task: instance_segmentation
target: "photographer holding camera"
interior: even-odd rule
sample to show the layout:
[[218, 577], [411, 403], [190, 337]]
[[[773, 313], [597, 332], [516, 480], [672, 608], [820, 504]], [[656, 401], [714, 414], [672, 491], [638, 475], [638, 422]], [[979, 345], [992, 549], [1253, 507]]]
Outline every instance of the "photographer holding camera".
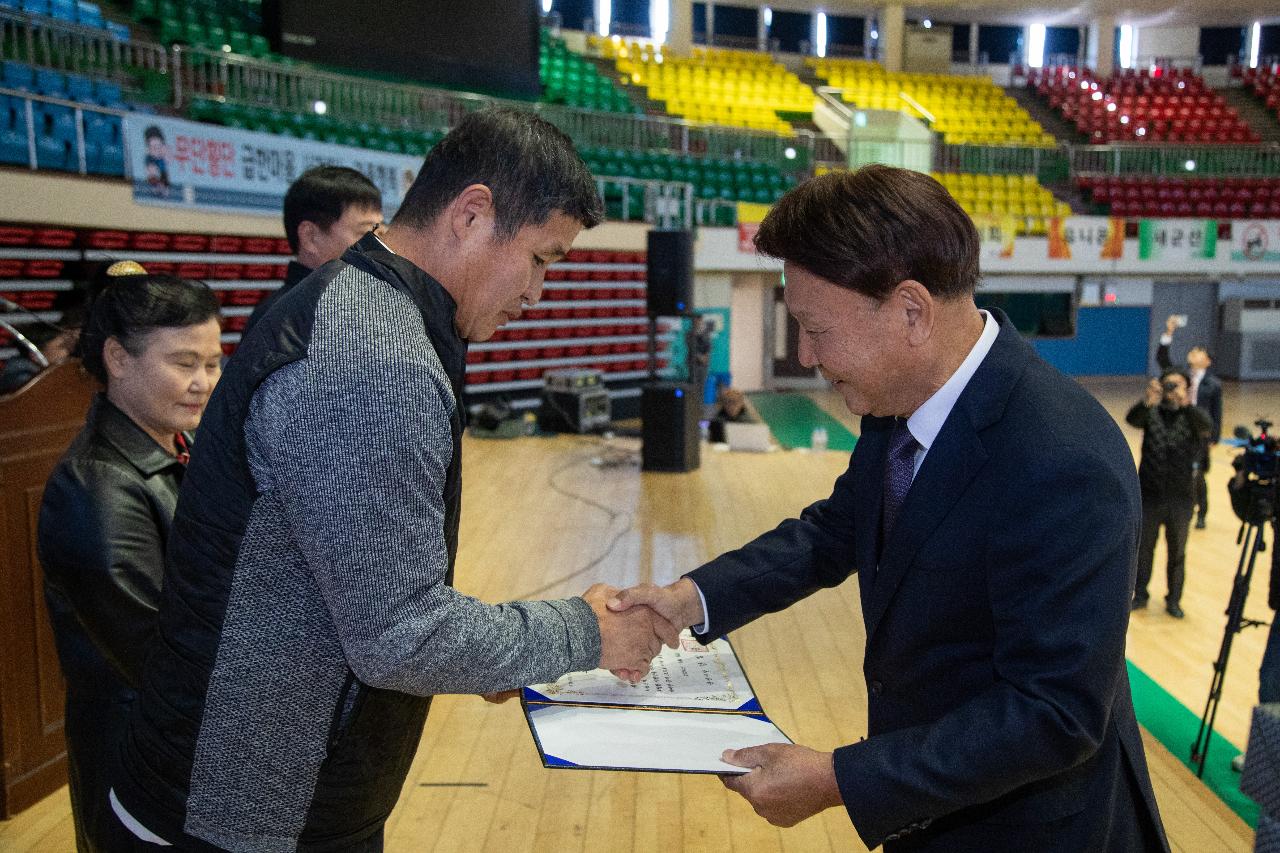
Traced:
[[1165, 368], [1159, 378], [1149, 382], [1145, 398], [1134, 405], [1126, 416], [1127, 423], [1144, 431], [1139, 472], [1142, 500], [1142, 527], [1135, 592], [1131, 607], [1135, 610], [1146, 608], [1148, 601], [1148, 586], [1152, 573], [1155, 547], [1160, 528], [1164, 526], [1168, 553], [1166, 611], [1175, 618], [1184, 618], [1180, 603], [1185, 573], [1185, 548], [1195, 501], [1195, 475], [1213, 426], [1210, 415], [1190, 403], [1189, 378], [1181, 369]]
[[[1205, 529], [1208, 504], [1208, 492], [1205, 478], [1211, 461], [1210, 446], [1218, 444], [1222, 431], [1222, 386], [1220, 380], [1211, 372], [1212, 358], [1205, 346], [1196, 345], [1189, 349], [1186, 356], [1189, 395], [1190, 403], [1206, 411], [1212, 420], [1213, 425], [1195, 474], [1195, 506], [1197, 511], [1195, 529]], [[1173, 367], [1170, 349], [1175, 331], [1186, 323], [1186, 316], [1172, 315], [1167, 318], [1165, 332], [1160, 338], [1155, 357], [1159, 367], [1163, 370]]]

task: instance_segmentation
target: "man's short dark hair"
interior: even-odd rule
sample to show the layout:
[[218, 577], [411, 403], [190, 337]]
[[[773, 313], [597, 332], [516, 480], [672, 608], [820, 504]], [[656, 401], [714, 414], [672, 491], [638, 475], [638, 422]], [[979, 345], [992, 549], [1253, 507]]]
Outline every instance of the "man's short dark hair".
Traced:
[[759, 253], [793, 263], [821, 278], [879, 300], [886, 298], [900, 281], [911, 279], [922, 283], [933, 296], [944, 299], [973, 295], [979, 276], [979, 236], [971, 219], [941, 184], [925, 173], [882, 165], [870, 165], [853, 172], [843, 170], [816, 177], [788, 192], [765, 217], [754, 240]]
[[1171, 366], [1163, 369], [1158, 379], [1163, 386], [1165, 380], [1172, 376], [1178, 376], [1183, 378], [1189, 388], [1191, 384], [1190, 375], [1186, 370], [1175, 366]]
[[150, 125], [144, 131], [144, 141], [148, 142], [153, 139], [158, 139], [164, 142], [164, 137], [163, 133], [159, 127], [155, 125]]
[[298, 252], [298, 228], [303, 221], [311, 221], [326, 232], [351, 206], [381, 210], [383, 196], [373, 182], [355, 169], [339, 166], [318, 166], [304, 172], [289, 188], [284, 198], [283, 211], [286, 236], [293, 253]]
[[497, 237], [509, 240], [524, 226], [544, 224], [557, 211], [576, 220], [588, 229], [603, 221], [604, 211], [594, 179], [566, 134], [531, 112], [500, 108], [469, 113], [446, 137], [431, 150], [392, 222], [418, 228], [431, 223], [468, 185], [483, 185], [493, 193]]
[[1209, 362], [1212, 363], [1214, 359], [1211, 351], [1206, 347], [1202, 345], [1196, 345], [1189, 348], [1188, 353], [1198, 350], [1204, 353]]

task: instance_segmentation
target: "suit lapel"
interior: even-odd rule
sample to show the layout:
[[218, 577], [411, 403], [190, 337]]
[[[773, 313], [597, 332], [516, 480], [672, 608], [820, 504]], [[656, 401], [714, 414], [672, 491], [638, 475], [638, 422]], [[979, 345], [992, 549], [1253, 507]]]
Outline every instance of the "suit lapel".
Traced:
[[[993, 346], [959, 398], [930, 449], [908, 493], [893, 530], [883, 546], [875, 578], [862, 598], [868, 641], [872, 636], [922, 545], [954, 507], [988, 459], [988, 452], [979, 434], [1002, 417], [1008, 394], [1034, 353], [1001, 311], [992, 311], [1002, 328]], [[871, 488], [875, 489], [874, 512], [866, 513], [873, 530], [869, 541], [874, 543], [879, 521], [884, 462], [884, 442], [882, 438]], [[875, 566], [874, 545], [870, 562], [863, 565]], [[872, 507], [870, 499], [858, 507]]]
[[887, 445], [894, 419], [867, 416], [862, 419], [858, 441], [855, 451], [855, 505], [857, 509], [855, 516], [855, 564], [858, 570], [861, 602], [864, 614], [868, 612], [874, 583], [881, 511], [883, 498], [884, 465]]
[[965, 412], [956, 406], [932, 446], [906, 497], [895, 525], [883, 547], [880, 562], [872, 585], [870, 606], [864, 611], [868, 638], [872, 636], [883, 614], [922, 544], [952, 509], [987, 459], [987, 453]]

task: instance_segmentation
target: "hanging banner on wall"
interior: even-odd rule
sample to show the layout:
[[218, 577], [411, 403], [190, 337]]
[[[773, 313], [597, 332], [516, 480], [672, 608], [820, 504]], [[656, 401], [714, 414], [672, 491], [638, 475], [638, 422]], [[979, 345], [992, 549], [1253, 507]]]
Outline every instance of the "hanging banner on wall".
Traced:
[[738, 249], [741, 254], [756, 254], [754, 239], [760, 224], [771, 209], [772, 205], [746, 202], [736, 202], [736, 216], [738, 224]]
[[1230, 258], [1234, 261], [1255, 263], [1280, 261], [1280, 220], [1237, 220], [1232, 223], [1232, 240]]
[[998, 214], [976, 214], [971, 217], [980, 234], [982, 259], [986, 261], [1013, 261], [1019, 263], [1038, 263], [1046, 261], [1112, 261], [1124, 258], [1124, 241], [1125, 219], [1105, 217], [1083, 217], [1052, 218], [1046, 221], [1047, 239], [1017, 238], [1017, 232], [1026, 220]]
[[1124, 256], [1125, 219], [1112, 217], [1074, 217], [1056, 218], [1047, 220], [1047, 257], [1054, 260], [1089, 259], [1118, 260]]
[[984, 261], [999, 258], [1009, 259], [1013, 257], [1015, 249], [1015, 239], [1019, 220], [1013, 217], [990, 214], [975, 214], [971, 217], [980, 235], [981, 257]]
[[1217, 221], [1198, 219], [1144, 219], [1139, 221], [1139, 259], [1146, 260], [1173, 261], [1211, 259], [1216, 258]]
[[353, 168], [367, 176], [382, 192], [384, 217], [392, 216], [422, 164], [422, 157], [388, 153], [151, 115], [129, 114], [124, 119], [125, 148], [136, 202], [203, 209], [249, 211], [279, 215], [284, 195], [291, 183], [307, 169], [320, 165], [339, 165]]

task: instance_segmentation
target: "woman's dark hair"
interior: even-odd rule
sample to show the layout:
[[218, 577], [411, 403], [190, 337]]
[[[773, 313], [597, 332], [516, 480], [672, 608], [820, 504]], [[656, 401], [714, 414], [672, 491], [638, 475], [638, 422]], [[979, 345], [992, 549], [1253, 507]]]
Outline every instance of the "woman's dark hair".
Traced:
[[91, 302], [79, 338], [79, 354], [86, 370], [104, 384], [108, 381], [103, 352], [106, 341], [114, 336], [132, 356], [141, 353], [146, 335], [157, 328], [195, 326], [219, 316], [219, 302], [214, 292], [205, 283], [166, 275], [134, 274], [109, 276], [104, 269], [95, 280], [90, 293]]
[[922, 283], [933, 296], [945, 299], [973, 295], [979, 276], [979, 236], [971, 219], [940, 183], [925, 173], [881, 165], [868, 165], [854, 172], [836, 171], [809, 180], [787, 193], [765, 217], [754, 240], [759, 253], [793, 263], [821, 278], [882, 301], [900, 281], [911, 279]]
[[417, 228], [429, 224], [468, 186], [478, 184], [489, 188], [493, 196], [497, 237], [509, 240], [524, 226], [545, 224], [557, 211], [577, 221], [585, 228], [592, 228], [604, 219], [604, 209], [593, 177], [566, 134], [533, 113], [505, 108], [492, 108], [468, 114], [429, 154], [395, 215], [393, 223]]

